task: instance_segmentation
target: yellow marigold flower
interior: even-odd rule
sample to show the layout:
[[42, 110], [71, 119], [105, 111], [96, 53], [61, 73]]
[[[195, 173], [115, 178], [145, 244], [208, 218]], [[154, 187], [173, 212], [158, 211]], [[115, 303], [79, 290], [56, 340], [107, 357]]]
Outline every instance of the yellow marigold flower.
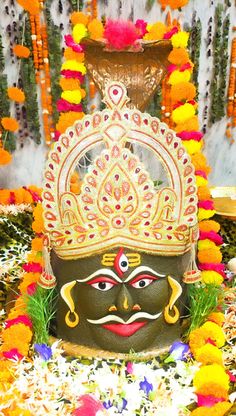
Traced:
[[193, 105], [188, 103], [186, 103], [174, 109], [172, 113], [172, 119], [176, 124], [183, 123], [188, 120], [192, 118], [195, 114], [195, 110]]
[[223, 366], [223, 359], [221, 350], [219, 349], [215, 346], [209, 343], [207, 343], [202, 347], [197, 350], [195, 356], [196, 360], [200, 362], [205, 365], [209, 364], [213, 364], [215, 363], [220, 365]]
[[197, 174], [196, 179], [196, 183], [198, 187], [203, 186], [207, 186], [208, 182], [209, 181], [201, 176], [198, 176]]
[[[64, 54], [65, 59], [70, 60], [75, 60], [79, 62], [83, 62], [85, 57], [84, 54], [85, 53], [79, 53], [72, 50], [73, 49], [69, 47], [65, 49]], [[67, 80], [70, 81], [70, 79]]]
[[208, 395], [212, 395], [215, 397], [220, 397], [227, 398], [228, 394], [229, 384], [229, 377], [226, 373], [223, 367], [218, 364], [210, 364], [212, 365], [202, 366], [197, 372], [193, 380], [193, 384], [196, 390], [196, 393], [201, 394]]
[[223, 313], [219, 312], [213, 312], [207, 317], [208, 321], [211, 321], [215, 323], [221, 327], [223, 324], [225, 320], [225, 317]]
[[[199, 208], [198, 213], [198, 221], [201, 221], [205, 219], [208, 219], [214, 216], [216, 212], [215, 210], [206, 210], [203, 208]], [[203, 177], [202, 179], [204, 179]]]
[[225, 416], [226, 414], [232, 406], [232, 404], [228, 402], [220, 402], [209, 408], [204, 406], [199, 407], [192, 411], [190, 416]]
[[19, 323], [20, 324], [14, 325], [4, 330], [2, 334], [3, 344], [1, 347], [1, 351], [7, 351], [12, 349], [13, 348], [17, 348], [20, 354], [24, 355], [25, 357], [28, 353], [29, 348], [29, 344], [32, 338], [32, 333], [31, 329], [27, 326], [23, 324]]
[[189, 35], [189, 33], [182, 31], [184, 32], [179, 32], [175, 34], [171, 37], [172, 46], [175, 48], [186, 48], [188, 43]]
[[166, 26], [161, 22], [156, 22], [155, 24], [151, 25], [147, 25], [147, 29], [148, 33], [145, 34], [144, 39], [147, 40], [159, 40], [163, 39], [164, 35], [166, 32]]
[[190, 333], [189, 340], [189, 344], [191, 351], [193, 354], [195, 356], [198, 349], [205, 345], [207, 343], [208, 339], [212, 340], [216, 345], [219, 349], [220, 348], [225, 344], [225, 336], [223, 330], [223, 329], [213, 322], [209, 322], [204, 323], [201, 327], [194, 330]]
[[80, 43], [81, 39], [82, 39], [88, 35], [87, 29], [85, 25], [81, 23], [77, 23], [74, 27], [72, 32], [73, 38], [76, 43]]
[[88, 30], [90, 34], [90, 38], [95, 40], [100, 39], [103, 37], [104, 29], [102, 22], [101, 22], [97, 19], [93, 19], [88, 25]]
[[190, 140], [186, 141], [183, 141], [182, 143], [185, 147], [187, 151], [190, 155], [194, 154], [200, 151], [202, 147], [202, 140], [198, 142], [194, 140]]
[[206, 240], [199, 240], [198, 243], [198, 250], [205, 250], [209, 248], [213, 248], [216, 247], [215, 243], [212, 241], [208, 239], [204, 239]]
[[78, 104], [81, 102], [82, 96], [81, 98], [81, 93], [80, 89], [75, 90], [63, 91], [61, 95], [62, 98], [71, 103]]
[[81, 73], [83, 76], [86, 72], [86, 68], [84, 64], [76, 61], [77, 60], [68, 60], [62, 64], [62, 70], [69, 70], [81, 72]]
[[214, 271], [202, 271], [201, 274], [202, 281], [207, 284], [210, 284], [221, 285], [224, 279], [223, 278], [220, 274]]
[[191, 74], [189, 70], [182, 71], [176, 70], [172, 72], [169, 78], [168, 82], [170, 85], [174, 85], [183, 82], [188, 82], [190, 80], [191, 76]]
[[42, 265], [43, 264], [43, 260], [42, 253], [40, 252], [31, 251], [27, 256], [27, 261], [30, 262], [38, 263]]

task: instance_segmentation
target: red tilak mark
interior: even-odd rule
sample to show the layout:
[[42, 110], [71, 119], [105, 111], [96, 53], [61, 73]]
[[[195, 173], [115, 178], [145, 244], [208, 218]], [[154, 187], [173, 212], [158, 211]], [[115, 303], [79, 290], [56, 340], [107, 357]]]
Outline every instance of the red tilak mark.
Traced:
[[119, 277], [122, 277], [124, 273], [124, 271], [123, 273], [120, 267], [120, 259], [123, 254], [123, 248], [120, 248], [118, 253], [115, 258], [114, 264], [114, 268], [117, 273], [118, 273]]

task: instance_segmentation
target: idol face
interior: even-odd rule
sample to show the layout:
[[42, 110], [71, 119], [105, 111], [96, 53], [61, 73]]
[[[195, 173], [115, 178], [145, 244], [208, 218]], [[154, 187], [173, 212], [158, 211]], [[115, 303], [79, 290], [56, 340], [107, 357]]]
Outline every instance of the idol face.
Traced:
[[127, 353], [131, 351], [140, 351], [151, 348], [162, 348], [174, 341], [179, 334], [179, 323], [173, 325], [166, 322], [164, 315], [164, 311], [175, 291], [176, 303], [181, 313], [180, 299], [183, 303], [184, 292], [181, 280], [189, 260], [189, 253], [176, 257], [159, 257], [141, 253], [134, 253], [126, 249], [117, 248], [111, 252], [88, 258], [66, 261], [58, 258], [55, 253], [52, 253], [52, 266], [56, 277], [59, 294], [57, 317], [57, 336], [81, 345], [117, 352]]

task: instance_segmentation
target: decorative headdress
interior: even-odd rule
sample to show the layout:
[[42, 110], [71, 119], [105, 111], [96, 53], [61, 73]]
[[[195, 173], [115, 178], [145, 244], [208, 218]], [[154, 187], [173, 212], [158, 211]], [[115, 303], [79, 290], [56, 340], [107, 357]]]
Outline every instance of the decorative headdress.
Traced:
[[[180, 255], [190, 250], [192, 244], [197, 238], [197, 200], [194, 170], [189, 157], [180, 140], [168, 126], [157, 119], [137, 110], [129, 110], [126, 105], [128, 98], [124, 85], [118, 82], [114, 82], [107, 86], [104, 100], [108, 109], [87, 116], [77, 122], [62, 135], [49, 154], [45, 174], [43, 200], [45, 227], [50, 237], [51, 245], [59, 257], [66, 259], [74, 259], [94, 255], [117, 246], [130, 248], [156, 255]], [[132, 149], [136, 144], [150, 151], [162, 163], [169, 178], [169, 186], [156, 190], [152, 179], [146, 169]], [[99, 143], [106, 146], [93, 161], [84, 177], [80, 194], [76, 195], [70, 192], [70, 179], [79, 161], [87, 152], [91, 152]]]

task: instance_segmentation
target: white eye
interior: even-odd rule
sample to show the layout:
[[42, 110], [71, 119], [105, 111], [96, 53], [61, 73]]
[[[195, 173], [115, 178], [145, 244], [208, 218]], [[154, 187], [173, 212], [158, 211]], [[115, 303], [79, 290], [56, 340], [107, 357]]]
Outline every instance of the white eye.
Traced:
[[128, 258], [123, 254], [122, 254], [119, 260], [119, 267], [123, 274], [124, 273], [128, 270], [129, 265], [128, 260]]
[[114, 284], [107, 282], [101, 282], [103, 281], [100, 282], [91, 284], [91, 286], [98, 290], [103, 291], [107, 291], [111, 289], [114, 285]]
[[131, 284], [133, 288], [141, 289], [146, 287], [150, 285], [153, 281], [153, 279], [143, 278], [145, 279], [141, 279]]

